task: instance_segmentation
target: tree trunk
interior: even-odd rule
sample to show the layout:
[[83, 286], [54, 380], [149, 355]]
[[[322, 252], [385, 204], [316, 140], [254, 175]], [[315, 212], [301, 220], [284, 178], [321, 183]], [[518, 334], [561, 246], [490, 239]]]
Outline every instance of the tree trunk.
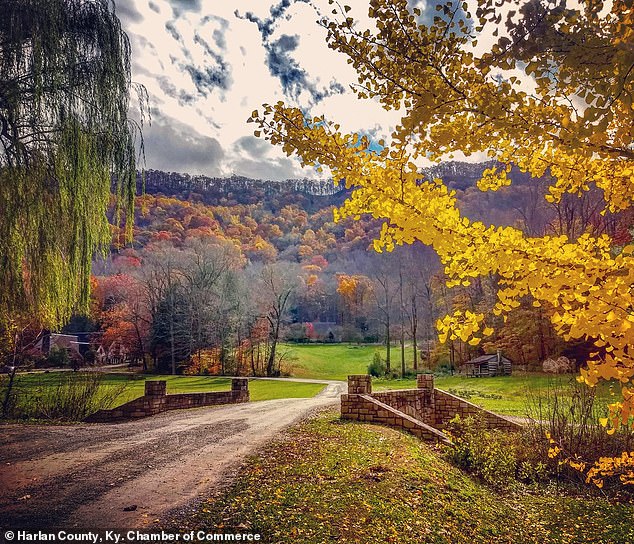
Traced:
[[5, 397], [3, 403], [3, 417], [7, 418], [9, 415], [9, 407], [16, 371], [15, 365], [10, 373], [9, 378], [9, 382], [6, 389], [5, 393]]
[[266, 370], [266, 376], [273, 376], [274, 368], [275, 364], [276, 346], [278, 341], [279, 335], [280, 324], [279, 320], [276, 320], [273, 329], [273, 334], [271, 338], [271, 347], [268, 358]]
[[389, 314], [386, 323], [386, 371], [388, 374], [391, 370], [391, 346], [390, 329], [390, 325]]
[[418, 320], [416, 303], [415, 296], [412, 296], [411, 303], [411, 309], [412, 313], [411, 326], [412, 341], [413, 353], [413, 369], [415, 373], [418, 369], [418, 357], [417, 334]]
[[8, 417], [9, 407], [15, 377], [17, 369], [18, 336], [17, 333], [14, 338], [15, 343], [14, 344], [12, 363], [12, 369], [10, 373], [9, 380], [5, 394], [5, 397], [3, 403], [3, 417]]
[[171, 374], [174, 375], [176, 374], [176, 359], [175, 354], [174, 333], [174, 329], [173, 316], [170, 316], [170, 344], [171, 366]]
[[135, 320], [134, 325], [135, 331], [139, 344], [139, 345], [141, 352], [141, 356], [143, 364], [143, 369], [145, 373], [148, 370], [145, 349], [141, 334], [138, 325], [138, 324]]
[[401, 348], [401, 375], [404, 379], [406, 373], [405, 350], [405, 330], [403, 324], [401, 324], [400, 346]]

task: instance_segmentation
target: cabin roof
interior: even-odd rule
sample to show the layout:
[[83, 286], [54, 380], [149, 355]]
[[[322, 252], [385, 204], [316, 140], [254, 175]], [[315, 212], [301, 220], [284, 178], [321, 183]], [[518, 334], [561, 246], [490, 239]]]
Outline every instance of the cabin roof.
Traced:
[[[493, 361], [497, 361], [497, 354], [487, 354], [475, 358], [468, 361], [464, 364], [470, 364], [474, 365], [487, 364]], [[501, 357], [501, 361], [511, 362], [512, 361], [503, 355]]]

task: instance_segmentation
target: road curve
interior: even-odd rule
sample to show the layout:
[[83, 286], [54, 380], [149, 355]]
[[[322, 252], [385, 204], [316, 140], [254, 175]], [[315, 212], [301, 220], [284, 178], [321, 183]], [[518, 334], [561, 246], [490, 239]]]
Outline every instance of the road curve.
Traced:
[[327, 382], [327, 386], [317, 396], [307, 399], [286, 399], [168, 412], [153, 417], [121, 424], [83, 424], [68, 426], [0, 425], [0, 529], [29, 528], [37, 529], [56, 528], [142, 528], [163, 519], [167, 513], [184, 506], [218, 486], [229, 471], [281, 431], [316, 409], [336, 404], [345, 389], [345, 382]]

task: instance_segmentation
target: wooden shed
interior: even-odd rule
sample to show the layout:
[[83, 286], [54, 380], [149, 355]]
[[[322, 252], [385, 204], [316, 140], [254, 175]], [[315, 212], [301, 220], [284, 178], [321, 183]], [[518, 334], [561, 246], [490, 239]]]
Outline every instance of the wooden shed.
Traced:
[[468, 361], [464, 364], [465, 370], [465, 374], [470, 377], [487, 377], [507, 375], [512, 375], [512, 361], [503, 355], [499, 350], [498, 353], [483, 355]]

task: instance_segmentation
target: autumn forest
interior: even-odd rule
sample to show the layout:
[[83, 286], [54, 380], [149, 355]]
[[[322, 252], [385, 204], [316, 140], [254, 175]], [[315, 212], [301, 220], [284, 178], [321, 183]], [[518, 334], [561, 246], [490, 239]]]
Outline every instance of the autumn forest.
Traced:
[[[434, 321], [449, 311], [459, 309], [490, 313], [495, 302], [494, 276], [469, 286], [445, 287], [440, 261], [421, 244], [382, 254], [367, 252], [380, 229], [380, 223], [369, 218], [333, 222], [333, 208], [346, 198], [347, 192], [329, 182], [306, 181], [268, 182], [243, 178], [217, 179], [156, 171], [145, 172], [145, 193], [137, 199], [133, 244], [126, 244], [122, 230], [114, 227], [111, 254], [95, 266], [91, 320], [75, 322], [65, 331], [89, 327], [107, 348], [116, 343], [124, 343], [131, 359], [164, 372], [276, 375], [285, 370], [277, 342], [344, 341], [395, 344], [388, 352], [387, 372], [404, 373], [443, 366], [456, 371], [471, 357], [500, 349], [525, 369], [537, 370], [545, 359], [563, 354], [582, 363], [589, 347], [582, 342], [563, 342], [553, 331], [544, 309], [533, 307], [530, 298], [522, 301], [505, 322], [499, 318], [495, 336], [477, 348], [462, 340], [437, 344]], [[597, 193], [566, 199], [555, 205], [542, 200], [548, 180], [536, 182], [520, 172], [511, 172], [512, 186], [483, 198], [474, 183], [491, 164], [446, 163], [437, 168], [457, 194], [464, 213], [489, 223], [515, 225], [530, 234], [576, 236], [584, 232], [607, 233], [624, 245], [631, 239], [625, 214], [599, 215], [602, 201]], [[414, 347], [405, 360], [404, 345]]]

